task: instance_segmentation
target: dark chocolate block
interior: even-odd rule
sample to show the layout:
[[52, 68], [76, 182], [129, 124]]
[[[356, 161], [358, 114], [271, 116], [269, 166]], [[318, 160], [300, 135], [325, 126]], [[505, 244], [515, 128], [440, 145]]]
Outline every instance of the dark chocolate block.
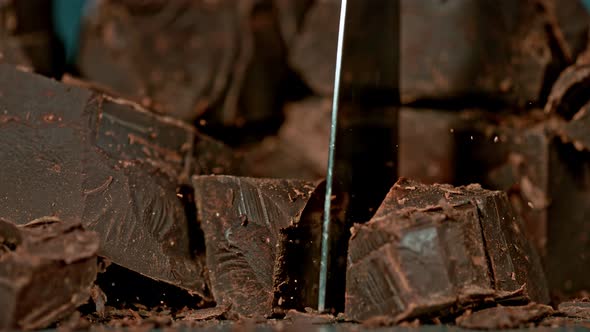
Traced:
[[195, 176], [193, 180], [198, 217], [205, 237], [207, 264], [212, 292], [216, 302], [230, 307], [232, 312], [247, 316], [258, 315], [271, 315], [277, 309], [315, 307], [317, 299], [318, 262], [323, 189], [308, 182], [296, 180], [262, 179], [221, 176]]
[[[549, 284], [552, 290], [570, 292], [585, 289], [590, 286], [587, 276], [590, 257], [586, 254], [590, 244], [588, 240], [587, 203], [590, 193], [587, 184], [587, 175], [590, 170], [590, 156], [588, 151], [578, 151], [574, 144], [564, 143], [555, 134], [553, 127], [553, 120], [536, 124], [516, 125], [507, 121], [503, 123], [483, 125], [463, 135], [459, 149], [463, 151], [458, 162], [461, 167], [457, 168], [458, 182], [463, 183], [477, 181], [490, 188], [508, 191], [514, 208], [524, 219], [527, 232], [542, 255]], [[576, 121], [559, 126], [565, 135], [569, 126], [576, 126]], [[494, 137], [498, 137], [498, 142], [494, 143]], [[467, 138], [474, 137], [473, 141]]]
[[200, 176], [193, 178], [198, 219], [204, 232], [211, 290], [217, 303], [229, 306], [232, 311], [245, 315], [271, 315], [273, 306], [275, 279], [275, 267], [278, 263], [278, 250], [281, 230], [297, 223], [314, 188], [312, 184], [303, 181], [271, 180], [222, 176]]
[[590, 232], [586, 216], [589, 210], [586, 204], [590, 196], [587, 178], [590, 171], [589, 137], [587, 96], [584, 92], [590, 82], [588, 78], [590, 74], [586, 65], [574, 65], [563, 72], [553, 87], [545, 110], [549, 115], [533, 111], [527, 115], [507, 117], [494, 121], [480, 121], [457, 135], [458, 150], [462, 152], [457, 161], [456, 180], [459, 184], [478, 182], [489, 188], [508, 191], [513, 207], [524, 219], [527, 231], [542, 255], [551, 290], [569, 293], [590, 288], [588, 277], [590, 256], [586, 253], [590, 247]]
[[81, 48], [79, 62], [82, 75], [91, 80], [105, 85], [131, 99], [143, 102], [151, 108], [184, 120], [191, 121], [207, 113], [206, 117], [210, 125], [240, 126], [252, 122], [263, 122], [280, 115], [280, 84], [287, 73], [286, 56], [278, 20], [271, 0], [222, 1], [157, 1], [147, 4], [109, 0], [100, 2], [95, 14], [87, 20], [81, 39]]
[[346, 316], [356, 320], [362, 320], [381, 315], [391, 315], [398, 321], [424, 316], [443, 316], [463, 307], [476, 305], [491, 299], [504, 300], [520, 298], [544, 303], [549, 300], [545, 280], [538, 257], [524, 235], [520, 220], [512, 211], [505, 193], [484, 190], [476, 185], [455, 188], [449, 185], [439, 185], [427, 186], [401, 178], [394, 186], [369, 224], [355, 225], [349, 245], [346, 296]]
[[482, 329], [487, 330], [508, 329], [521, 328], [533, 326], [543, 318], [551, 315], [554, 311], [550, 306], [541, 304], [532, 303], [522, 306], [500, 306], [486, 309], [472, 313], [467, 313], [457, 319], [457, 324], [461, 327], [469, 329]]
[[[535, 1], [482, 1], [456, 0], [444, 2], [401, 0], [402, 21], [401, 26], [401, 100], [405, 103], [423, 100], [475, 99], [484, 100], [492, 99], [522, 106], [541, 100], [547, 86], [545, 81], [554, 78], [562, 67], [575, 58], [580, 49], [580, 38], [587, 33], [587, 16], [582, 13], [563, 19], [572, 7], [572, 0], [566, 6], [557, 1], [550, 1], [544, 6]], [[339, 0], [317, 1], [307, 14], [303, 29], [290, 55], [292, 65], [312, 88], [316, 92], [322, 95], [330, 95], [332, 91], [338, 20]], [[352, 14], [373, 17], [382, 10], [382, 2], [358, 1], [363, 7]], [[368, 42], [382, 38], [379, 32], [366, 37]], [[348, 30], [363, 31], [364, 26], [347, 26]], [[358, 57], [354, 60], [365, 66], [366, 58]], [[344, 71], [343, 78], [345, 83], [348, 75]]]
[[35, 75], [21, 72], [6, 65], [0, 65], [0, 156], [3, 163], [0, 173], [0, 216], [21, 224], [43, 216], [56, 216], [65, 221], [81, 221], [85, 228], [98, 232], [101, 240], [100, 254], [117, 264], [154, 279], [174, 285], [209, 299], [202, 244], [193, 233], [198, 233], [198, 226], [188, 219], [192, 199], [184, 197], [191, 194], [181, 186], [190, 186], [189, 179], [192, 174], [208, 174], [227, 171], [223, 153], [218, 153], [222, 146], [177, 120], [155, 115], [130, 102], [114, 99], [79, 88], [69, 86]]
[[97, 274], [97, 263], [96, 256], [99, 246], [99, 240], [96, 233], [83, 230], [79, 223], [65, 223], [54, 217], [47, 217], [32, 221], [27, 225], [18, 227], [12, 223], [0, 218], [0, 308], [0, 329], [22, 329], [27, 330], [44, 328], [70, 314], [79, 306], [87, 302], [90, 296], [90, 291]]

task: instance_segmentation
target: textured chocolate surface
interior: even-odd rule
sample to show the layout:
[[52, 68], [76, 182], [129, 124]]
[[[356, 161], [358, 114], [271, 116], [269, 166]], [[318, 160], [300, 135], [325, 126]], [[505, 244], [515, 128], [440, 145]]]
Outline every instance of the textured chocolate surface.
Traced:
[[[310, 237], [308, 228], [313, 228], [315, 234], [319, 240], [320, 215], [309, 215], [311, 208], [321, 211], [321, 204], [307, 203], [316, 189], [311, 183], [297, 180], [281, 180], [246, 178], [226, 176], [195, 176], [193, 180], [198, 217], [205, 237], [207, 263], [213, 296], [218, 304], [229, 306], [231, 311], [243, 315], [272, 315], [274, 307], [304, 307], [301, 302], [311, 300], [315, 301], [313, 294], [317, 294], [317, 285], [314, 291], [315, 277], [310, 274], [310, 279], [298, 279], [297, 273], [288, 274], [282, 271], [289, 268], [286, 264], [304, 265], [306, 270], [317, 271], [318, 262], [312, 263], [311, 258], [319, 255], [319, 243]], [[289, 256], [288, 247], [300, 245], [299, 257]], [[297, 298], [281, 294], [289, 291], [297, 293]], [[312, 246], [306, 251], [306, 245]]]
[[367, 224], [355, 226], [350, 243], [347, 275], [346, 312], [348, 317], [359, 320], [381, 315], [392, 315], [397, 321], [420, 316], [436, 315], [443, 316], [463, 306], [476, 305], [488, 299], [503, 300], [522, 297], [541, 302], [548, 302], [548, 296], [545, 279], [535, 252], [524, 236], [521, 222], [512, 211], [505, 193], [483, 190], [477, 185], [455, 188], [448, 185], [427, 186], [401, 178], [392, 189], [372, 220]]
[[131, 103], [92, 93], [88, 90], [69, 86], [34, 75], [24, 73], [5, 65], [0, 67], [0, 106], [3, 110], [0, 116], [0, 157], [4, 162], [0, 175], [0, 216], [21, 224], [43, 216], [55, 216], [65, 221], [81, 221], [85, 228], [98, 232], [101, 240], [100, 254], [120, 265], [152, 278], [178, 286], [205, 298], [209, 298], [203, 254], [191, 238], [195, 226], [187, 218], [181, 185], [188, 185], [191, 174], [225, 172], [226, 160], [222, 145], [198, 133], [193, 129], [173, 119], [154, 115]]

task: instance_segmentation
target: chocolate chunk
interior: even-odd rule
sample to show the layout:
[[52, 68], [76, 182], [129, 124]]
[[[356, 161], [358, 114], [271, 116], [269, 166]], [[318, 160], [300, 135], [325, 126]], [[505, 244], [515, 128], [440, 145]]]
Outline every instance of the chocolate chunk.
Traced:
[[355, 225], [349, 245], [346, 296], [346, 315], [350, 318], [361, 321], [375, 316], [390, 315], [398, 321], [424, 316], [449, 314], [461, 307], [480, 304], [488, 299], [504, 300], [520, 298], [543, 302], [549, 301], [544, 277], [538, 258], [522, 232], [521, 222], [512, 211], [506, 195], [500, 192], [486, 191], [475, 185], [455, 188], [449, 185], [426, 186], [409, 180], [401, 179], [396, 183], [371, 221], [363, 225]]
[[134, 2], [102, 1], [86, 21], [81, 38], [79, 61], [80, 69], [84, 77], [107, 86], [129, 98], [139, 102], [143, 99], [151, 107], [182, 119], [191, 120], [203, 112], [210, 104], [218, 102], [227, 85], [234, 58], [238, 56], [235, 32], [237, 28], [236, 13], [228, 1], [209, 2], [203, 1], [180, 1], [172, 3], [160, 1], [145, 4]]
[[92, 93], [88, 90], [69, 86], [34, 75], [21, 72], [6, 65], [0, 65], [0, 72], [0, 158], [5, 161], [0, 171], [0, 216], [21, 224], [43, 216], [56, 216], [65, 221], [81, 221], [85, 228], [98, 232], [102, 241], [99, 254], [124, 267], [154, 279], [175, 285], [205, 298], [209, 298], [204, 267], [204, 252], [198, 250], [202, 245], [193, 233], [198, 233], [198, 227], [186, 218], [192, 204], [184, 204], [182, 185], [189, 186], [189, 177], [197, 172], [213, 173], [225, 171], [223, 162], [218, 162], [220, 145], [201, 135], [188, 126], [174, 119], [157, 116], [130, 102]]
[[[228, 306], [235, 312], [244, 315], [267, 315], [272, 314], [274, 277], [280, 230], [296, 223], [305, 206], [310, 195], [314, 188], [311, 184], [300, 181], [276, 180], [268, 180], [222, 176], [202, 176], [193, 178], [198, 217], [205, 236], [207, 263], [213, 296], [217, 303]], [[241, 225], [243, 219], [249, 220], [246, 226]]]
[[191, 121], [207, 113], [208, 126], [226, 126], [241, 127], [248, 123], [256, 123], [274, 120], [280, 114], [281, 82], [287, 73], [286, 56], [279, 25], [272, 0], [229, 1], [201, 1], [156, 1], [151, 4], [140, 4], [136, 2], [102, 1], [96, 10], [96, 14], [89, 18], [81, 38], [80, 67], [84, 77], [105, 85], [131, 99], [144, 102], [150, 107], [183, 120]]
[[[316, 187], [308, 182], [296, 180], [280, 180], [245, 178], [226, 176], [195, 176], [193, 180], [198, 217], [205, 237], [207, 264], [213, 297], [218, 304], [229, 306], [232, 312], [245, 316], [271, 315], [274, 308], [296, 308], [316, 305], [319, 249], [319, 240], [321, 220], [321, 193], [315, 193]], [[290, 247], [298, 247], [297, 255], [289, 251]], [[244, 218], [248, 220], [247, 225], [243, 225]], [[310, 237], [311, 233], [317, 238]]]
[[32, 221], [22, 227], [0, 218], [0, 308], [0, 329], [23, 329], [27, 330], [44, 328], [72, 313], [79, 306], [87, 302], [97, 271], [96, 255], [99, 245], [98, 235], [93, 232], [84, 231], [79, 223], [65, 223], [54, 217], [48, 217]]
[[586, 150], [579, 151], [575, 146], [582, 147], [584, 138], [584, 111], [580, 111], [580, 115], [568, 122], [561, 118], [552, 117], [544, 121], [544, 115], [531, 113], [525, 116], [504, 117], [499, 121], [482, 121], [457, 135], [457, 150], [461, 152], [457, 161], [456, 180], [459, 184], [478, 182], [485, 187], [508, 192], [514, 209], [524, 219], [526, 232], [541, 254], [551, 290], [569, 293], [589, 288], [590, 284], [585, 276], [588, 272], [588, 228], [586, 203], [589, 197], [586, 178], [590, 168], [589, 156]]
[[317, 180], [324, 177], [327, 167], [327, 157], [329, 141], [331, 105], [330, 100], [323, 98], [310, 98], [299, 102], [288, 104], [285, 108], [286, 118], [277, 135], [265, 138], [262, 142], [241, 148], [241, 152], [244, 156], [244, 161], [242, 169], [243, 174], [256, 177], [287, 178], [309, 180]]
[[[541, 100], [548, 80], [557, 74], [556, 68], [565, 65], [567, 58], [564, 51], [555, 41], [557, 33], [563, 35], [560, 24], [567, 24], [567, 37], [577, 38], [587, 30], [586, 20], [579, 15], [568, 17], [568, 20], [557, 20], [554, 11], [539, 5], [536, 1], [480, 1], [458, 0], [450, 2], [441, 2], [402, 0], [401, 5], [402, 20], [401, 27], [401, 99], [403, 103], [426, 100], [465, 100], [472, 99], [501, 101], [522, 106]], [[326, 95], [332, 94], [333, 76], [337, 35], [339, 0], [316, 2], [307, 15], [302, 32], [295, 44], [290, 56], [292, 65], [317, 94]], [[365, 11], [354, 11], [359, 15], [373, 16], [380, 13], [381, 6], [370, 6], [371, 2], [363, 1]], [[381, 38], [380, 33], [367, 37], [368, 42]], [[364, 27], [348, 26], [349, 30], [362, 31]], [[363, 62], [367, 58], [358, 57], [358, 61]], [[555, 8], [560, 7], [560, 2], [555, 2]], [[358, 54], [365, 54], [359, 49]]]
[[457, 324], [461, 327], [471, 329], [483, 329], [487, 330], [506, 329], [532, 326], [541, 319], [552, 314], [553, 310], [550, 306], [542, 304], [531, 303], [524, 306], [505, 307], [501, 306], [486, 309], [472, 313], [467, 313], [457, 319]]

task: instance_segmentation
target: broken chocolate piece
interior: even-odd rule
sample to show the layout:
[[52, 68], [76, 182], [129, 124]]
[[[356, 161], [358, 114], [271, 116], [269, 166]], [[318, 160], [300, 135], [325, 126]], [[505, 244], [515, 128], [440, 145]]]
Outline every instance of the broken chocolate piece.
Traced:
[[47, 222], [38, 222], [34, 221], [20, 227], [0, 218], [0, 282], [0, 329], [37, 329], [46, 327], [71, 313], [88, 300], [97, 272], [96, 254], [99, 246], [99, 240], [96, 233], [83, 230], [80, 224], [62, 222], [55, 218], [46, 218]]
[[514, 209], [524, 219], [526, 232], [541, 253], [550, 289], [567, 294], [590, 287], [590, 280], [585, 277], [589, 272], [590, 257], [588, 253], [590, 231], [586, 216], [588, 212], [587, 203], [590, 193], [587, 187], [587, 175], [590, 170], [590, 154], [584, 149], [586, 112], [581, 109], [578, 116], [568, 122], [556, 116], [546, 119], [541, 112], [532, 112], [526, 115], [510, 117], [504, 116], [498, 121], [480, 121], [457, 133], [457, 151], [462, 151], [458, 156], [455, 176], [457, 185], [478, 182], [488, 188], [507, 191]]
[[[401, 4], [401, 61], [400, 66], [401, 102], [406, 103], [425, 100], [476, 100], [494, 100], [524, 106], [529, 102], [539, 101], [543, 96], [546, 79], [551, 79], [565, 63], [564, 52], [555, 41], [555, 35], [560, 33], [560, 21], [555, 19], [555, 13], [533, 1], [473, 1], [465, 0], [442, 2], [403, 0]], [[291, 64], [317, 94], [328, 96], [332, 93], [333, 77], [337, 34], [339, 1], [327, 0], [314, 3], [306, 17], [301, 34], [296, 41], [290, 56]], [[568, 36], [579, 36], [588, 30], [583, 17], [575, 16], [577, 22], [572, 23], [573, 17], [568, 17]], [[356, 11], [372, 17], [380, 12], [382, 4], [376, 1], [373, 7], [369, 1], [362, 1], [365, 10]], [[364, 27], [348, 26], [347, 30], [362, 31]], [[382, 37], [377, 33], [371, 37], [377, 40]], [[360, 57], [356, 61], [370, 61]], [[348, 76], [344, 71], [343, 80]], [[357, 54], [364, 54], [361, 49]]]
[[348, 317], [360, 321], [376, 316], [389, 315], [400, 321], [422, 316], [449, 314], [461, 307], [479, 304], [487, 299], [506, 300], [530, 300], [547, 303], [548, 295], [544, 276], [536, 254], [522, 232], [520, 221], [512, 212], [506, 195], [500, 192], [486, 191], [475, 185], [455, 188], [448, 185], [428, 186], [402, 179], [396, 183], [371, 221], [363, 225], [355, 225], [349, 245], [346, 296], [346, 313]]
[[149, 7], [155, 4], [113, 1], [102, 1], [86, 21], [81, 37], [79, 61], [80, 69], [84, 77], [104, 85], [129, 98], [139, 102], [143, 100], [149, 107], [182, 119], [192, 120], [213, 103], [217, 102], [227, 86], [232, 64], [238, 53], [235, 32], [237, 28], [236, 13], [229, 1], [206, 2], [176, 1], [172, 3], [157, 0], [159, 11]]
[[[279, 231], [297, 222], [314, 188], [311, 184], [302, 181], [270, 180], [221, 176], [200, 176], [193, 179], [198, 217], [205, 236], [207, 263], [213, 296], [218, 304], [230, 306], [231, 310], [243, 315], [268, 315], [272, 313], [272, 306], [274, 298], [273, 289], [275, 283], [273, 279], [276, 261]], [[243, 226], [243, 219], [248, 220], [247, 226]]]
[[[198, 218], [205, 237], [207, 264], [213, 297], [218, 304], [230, 306], [232, 312], [246, 316], [271, 315], [275, 307], [288, 309], [308, 306], [313, 307], [317, 298], [317, 279], [318, 263], [321, 214], [320, 194], [313, 194], [317, 187], [306, 181], [245, 178], [226, 176], [195, 176], [193, 180]], [[284, 247], [290, 245], [299, 247], [297, 261], [287, 253]], [[300, 272], [309, 273], [307, 279], [294, 268], [299, 266]], [[282, 273], [290, 267], [294, 273]], [[317, 235], [317, 240], [305, 234]], [[243, 220], [249, 220], [245, 226]]]
[[178, 286], [208, 300], [207, 280], [204, 268], [204, 252], [200, 251], [196, 225], [187, 219], [188, 207], [183, 201], [185, 193], [180, 185], [189, 185], [189, 177], [197, 172], [214, 173], [224, 171], [224, 163], [218, 162], [220, 145], [203, 136], [190, 127], [174, 119], [157, 116], [130, 102], [92, 93], [88, 90], [69, 86], [35, 75], [21, 72], [6, 65], [0, 66], [0, 157], [5, 162], [0, 170], [0, 216], [21, 224], [43, 216], [56, 216], [65, 221], [81, 221], [85, 228], [99, 233], [101, 241], [100, 255], [119, 265], [154, 279]]
[[506, 329], [533, 326], [537, 322], [543, 318], [550, 315], [554, 312], [551, 306], [535, 303], [531, 303], [523, 306], [501, 306], [490, 308], [475, 312], [469, 312], [460, 317], [456, 321], [460, 327], [471, 329], [480, 329], [489, 330]]
[[240, 127], [252, 123], [266, 123], [280, 118], [282, 81], [287, 76], [286, 53], [272, 0], [223, 1], [155, 1], [159, 6], [109, 0], [100, 2], [95, 14], [88, 19], [81, 38], [80, 67], [84, 77], [105, 85], [127, 97], [166, 114], [188, 121], [205, 115], [209, 127], [221, 126]]

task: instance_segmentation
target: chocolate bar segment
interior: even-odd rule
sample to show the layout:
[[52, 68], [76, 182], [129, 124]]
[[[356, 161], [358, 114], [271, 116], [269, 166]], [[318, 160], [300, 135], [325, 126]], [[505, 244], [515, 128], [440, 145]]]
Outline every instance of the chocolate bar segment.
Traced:
[[[176, 120], [155, 115], [130, 102], [92, 93], [87, 90], [62, 84], [3, 65], [0, 69], [0, 104], [4, 112], [0, 117], [0, 156], [5, 162], [0, 172], [0, 216], [21, 224], [43, 216], [55, 216], [65, 221], [81, 221], [85, 228], [99, 232], [101, 247], [99, 254], [124, 267], [154, 279], [180, 287], [204, 298], [209, 298], [203, 252], [198, 249], [203, 245], [193, 233], [198, 233], [198, 227], [188, 217], [182, 187], [190, 185], [189, 177], [197, 172], [215, 173], [227, 171], [222, 145], [198, 133], [190, 127]], [[53, 194], [58, 189], [60, 196]]]
[[90, 291], [97, 274], [97, 264], [96, 255], [99, 245], [99, 239], [96, 233], [83, 230], [79, 223], [65, 223], [54, 217], [48, 217], [31, 221], [28, 225], [18, 226], [0, 218], [0, 305], [3, 309], [0, 313], [0, 329], [22, 329], [27, 330], [44, 328], [70, 314], [79, 306], [87, 302], [90, 296]]
[[363, 320], [382, 315], [393, 316], [396, 321], [432, 315], [443, 316], [452, 313], [462, 307], [478, 305], [489, 299], [549, 301], [545, 280], [536, 254], [521, 230], [520, 220], [513, 215], [507, 197], [503, 193], [483, 190], [479, 186], [455, 187], [448, 185], [438, 185], [428, 186], [402, 178], [396, 183], [371, 221], [362, 225], [355, 225], [349, 245], [346, 296], [346, 316], [356, 320]]

